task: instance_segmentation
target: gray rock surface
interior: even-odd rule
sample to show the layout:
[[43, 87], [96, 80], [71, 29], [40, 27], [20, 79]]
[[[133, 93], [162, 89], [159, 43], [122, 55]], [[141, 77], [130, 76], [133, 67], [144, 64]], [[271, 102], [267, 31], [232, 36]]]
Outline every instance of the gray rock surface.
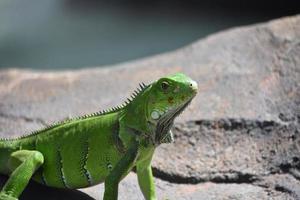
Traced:
[[[153, 162], [159, 198], [180, 199], [300, 199], [300, 158], [299, 154], [300, 142], [300, 15], [280, 19], [267, 23], [232, 29], [212, 35], [176, 51], [140, 60], [105, 68], [97, 68], [74, 71], [50, 72], [43, 72], [15, 69], [0, 71], [0, 135], [4, 137], [14, 137], [67, 117], [80, 115], [108, 108], [122, 103], [141, 81], [148, 83], [163, 75], [180, 71], [186, 73], [199, 83], [199, 93], [188, 109], [178, 119], [174, 128], [176, 144], [163, 145], [157, 149]], [[31, 182], [31, 186], [25, 191], [23, 199], [34, 199], [37, 193], [44, 194], [43, 198], [56, 199], [88, 199], [87, 194], [93, 198], [99, 198], [102, 185], [79, 191], [64, 191], [44, 188]], [[142, 199], [134, 174], [130, 174], [122, 183], [120, 190], [120, 199]]]

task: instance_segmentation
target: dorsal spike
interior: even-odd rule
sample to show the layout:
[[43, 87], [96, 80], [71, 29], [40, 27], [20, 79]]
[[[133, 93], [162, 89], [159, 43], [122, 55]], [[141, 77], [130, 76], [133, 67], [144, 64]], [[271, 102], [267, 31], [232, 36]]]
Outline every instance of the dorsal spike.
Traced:
[[139, 83], [140, 88], [141, 90], [145, 88], [144, 87], [142, 83]]

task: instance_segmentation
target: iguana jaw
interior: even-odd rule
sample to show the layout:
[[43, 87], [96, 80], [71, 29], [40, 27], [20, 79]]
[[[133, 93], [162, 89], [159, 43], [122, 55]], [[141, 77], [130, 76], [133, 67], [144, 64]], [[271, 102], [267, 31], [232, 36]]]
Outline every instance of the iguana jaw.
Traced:
[[181, 114], [187, 106], [191, 103], [192, 99], [192, 98], [182, 105], [176, 108], [169, 108], [161, 117], [158, 121], [156, 125], [155, 134], [155, 143], [157, 144], [161, 144], [163, 140], [173, 125], [175, 118]]

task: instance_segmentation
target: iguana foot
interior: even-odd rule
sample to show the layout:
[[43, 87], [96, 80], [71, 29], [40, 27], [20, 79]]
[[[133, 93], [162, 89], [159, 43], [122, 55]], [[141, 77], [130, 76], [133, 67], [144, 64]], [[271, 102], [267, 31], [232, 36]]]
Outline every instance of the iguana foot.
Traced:
[[19, 200], [17, 198], [13, 197], [2, 192], [0, 192], [0, 200]]

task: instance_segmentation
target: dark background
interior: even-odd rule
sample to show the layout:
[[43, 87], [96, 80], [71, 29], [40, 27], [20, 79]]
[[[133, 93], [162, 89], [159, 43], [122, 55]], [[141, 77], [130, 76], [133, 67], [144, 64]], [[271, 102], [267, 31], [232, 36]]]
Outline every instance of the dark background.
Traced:
[[0, 68], [16, 67], [21, 68], [56, 69], [77, 68], [104, 65], [109, 65], [172, 50], [181, 47], [215, 32], [232, 27], [256, 23], [299, 13], [300, 7], [299, 0], [272, 1], [254, 0], [245, 1], [241, 0], [212, 0], [200, 1], [184, 0], [162, 1], [154, 0], [150, 1], [144, 0], [98, 0], [25, 0], [1, 0], [0, 5]]

